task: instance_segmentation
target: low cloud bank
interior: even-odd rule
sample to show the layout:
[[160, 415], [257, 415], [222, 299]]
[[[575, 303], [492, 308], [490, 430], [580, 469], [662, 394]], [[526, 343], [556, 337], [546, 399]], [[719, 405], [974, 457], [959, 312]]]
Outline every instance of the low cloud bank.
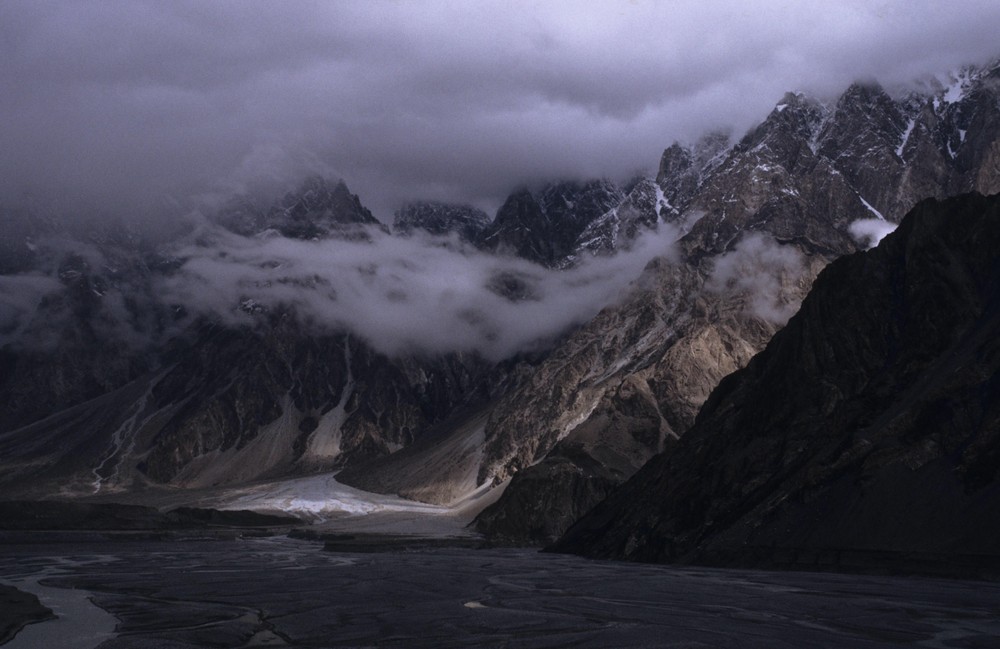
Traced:
[[[622, 295], [652, 257], [673, 255], [677, 232], [666, 225], [639, 238], [630, 251], [613, 256], [589, 257], [567, 270], [550, 270], [518, 258], [486, 254], [454, 238], [423, 236], [397, 237], [372, 229], [369, 240], [302, 241], [276, 236], [243, 237], [207, 224], [171, 249], [166, 270], [155, 270], [138, 280], [122, 273], [112, 282], [97, 277], [109, 264], [94, 258], [87, 264], [96, 279], [88, 279], [86, 300], [96, 305], [87, 317], [88, 325], [130, 345], [157, 343], [205, 316], [233, 327], [263, 324], [269, 311], [288, 309], [316, 333], [350, 331], [386, 354], [474, 352], [495, 360], [547, 344], [574, 325], [585, 322]], [[57, 279], [56, 263], [50, 275], [39, 273], [0, 277], [0, 345], [11, 343], [32, 346], [51, 345], [63, 327], [77, 322], [66, 317], [79, 303], [69, 299], [66, 278]]]
[[260, 239], [240, 237], [217, 231], [212, 246], [190, 245], [176, 253], [186, 260], [177, 273], [163, 280], [159, 289], [165, 301], [182, 304], [193, 314], [210, 315], [232, 325], [251, 323], [262, 310], [291, 306], [301, 319], [320, 327], [349, 330], [387, 354], [414, 352], [435, 353], [476, 351], [495, 360], [546, 342], [575, 324], [582, 323], [616, 300], [652, 257], [673, 254], [674, 230], [664, 227], [641, 238], [633, 250], [616, 256], [588, 258], [566, 271], [549, 270], [523, 260], [483, 253], [454, 239], [422, 236], [403, 238], [372, 231], [372, 241], [300, 241], [277, 237]]

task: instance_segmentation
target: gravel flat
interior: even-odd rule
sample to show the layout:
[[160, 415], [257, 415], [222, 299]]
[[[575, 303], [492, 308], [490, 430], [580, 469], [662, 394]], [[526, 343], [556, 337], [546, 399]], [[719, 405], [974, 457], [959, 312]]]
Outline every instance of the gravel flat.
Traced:
[[68, 543], [7, 546], [0, 557], [0, 581], [12, 583], [45, 573], [42, 586], [84, 589], [93, 603], [119, 620], [112, 636], [100, 639], [100, 648], [252, 647], [256, 646], [422, 648], [660, 647], [1000, 647], [1000, 584], [952, 580], [670, 567], [595, 561], [523, 550], [487, 550], [452, 547], [361, 553], [324, 551], [320, 544], [277, 537], [236, 541], [124, 541], [98, 544]]

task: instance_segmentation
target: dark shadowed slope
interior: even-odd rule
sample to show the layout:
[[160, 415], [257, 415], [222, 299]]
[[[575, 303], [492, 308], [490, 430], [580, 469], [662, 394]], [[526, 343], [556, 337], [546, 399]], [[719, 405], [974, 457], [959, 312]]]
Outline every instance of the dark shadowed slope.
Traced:
[[821, 273], [800, 311], [748, 366], [725, 379], [706, 402], [693, 428], [671, 450], [654, 458], [632, 479], [568, 531], [555, 550], [644, 561], [804, 564], [818, 560], [844, 563], [858, 554], [892, 560], [944, 559], [973, 566], [995, 565], [1000, 549], [1000, 313], [1000, 198], [975, 195], [920, 203], [878, 248], [839, 259]]

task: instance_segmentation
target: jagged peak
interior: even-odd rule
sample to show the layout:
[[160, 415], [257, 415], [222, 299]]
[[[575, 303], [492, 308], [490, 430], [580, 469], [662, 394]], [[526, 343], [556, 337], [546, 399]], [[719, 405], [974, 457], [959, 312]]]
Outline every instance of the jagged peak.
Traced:
[[863, 80], [852, 83], [838, 98], [831, 118], [820, 131], [819, 138], [829, 137], [831, 131], [842, 131], [846, 128], [852, 138], [863, 130], [876, 126], [889, 128], [893, 131], [892, 137], [897, 138], [904, 126], [904, 113], [908, 113], [903, 105], [893, 99], [876, 80]]
[[782, 96], [781, 100], [776, 103], [774, 108], [765, 121], [778, 114], [782, 114], [787, 110], [791, 110], [791, 112], [813, 112], [821, 110], [826, 106], [818, 99], [802, 91], [789, 91]]
[[842, 110], [849, 107], [870, 105], [874, 103], [892, 103], [893, 100], [877, 80], [870, 78], [854, 81], [840, 96], [836, 104], [836, 110]]
[[286, 193], [281, 202], [283, 207], [291, 207], [297, 203], [302, 202], [309, 204], [314, 204], [328, 201], [333, 198], [340, 197], [351, 199], [358, 199], [350, 191], [343, 179], [329, 179], [319, 175], [313, 175], [304, 180], [296, 190]]
[[675, 140], [671, 145], [666, 148], [661, 156], [659, 176], [672, 175], [685, 171], [692, 165], [693, 157], [691, 149]]
[[591, 178], [582, 180], [574, 179], [565, 179], [552, 181], [543, 186], [537, 194], [538, 198], [544, 200], [549, 197], [571, 194], [581, 194], [596, 191], [620, 191], [616, 183], [606, 178]]
[[777, 139], [790, 138], [810, 143], [830, 113], [828, 107], [817, 99], [802, 92], [787, 92], [763, 122], [752, 128], [742, 138], [736, 148], [741, 151], [753, 151]]
[[791, 91], [785, 93], [782, 98], [757, 129], [752, 129], [752, 131], [778, 124], [812, 124], [818, 122], [828, 111], [827, 106], [817, 98], [800, 91]]

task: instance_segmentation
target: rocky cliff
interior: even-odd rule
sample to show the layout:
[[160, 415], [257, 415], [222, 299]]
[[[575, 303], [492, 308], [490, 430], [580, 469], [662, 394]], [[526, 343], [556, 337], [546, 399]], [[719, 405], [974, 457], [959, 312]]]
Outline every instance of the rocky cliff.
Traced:
[[975, 563], [975, 555], [998, 556], [996, 512], [1000, 497], [1000, 343], [1000, 198], [975, 195], [921, 203], [877, 248], [838, 259], [821, 272], [800, 310], [747, 367], [727, 377], [713, 392], [686, 435], [576, 524], [555, 546], [555, 550], [634, 560], [810, 566], [867, 556], [894, 562], [950, 559]]
[[[787, 93], [764, 121], [729, 148], [725, 135], [711, 135], [690, 148], [675, 144], [664, 152], [657, 181], [662, 201], [661, 218], [681, 230], [676, 251], [653, 264], [620, 306], [607, 309], [553, 352], [522, 387], [501, 400], [486, 426], [486, 450], [479, 479], [501, 481], [514, 476], [503, 498], [478, 519], [479, 530], [509, 542], [538, 542], [556, 538], [572, 513], [596, 504], [609, 487], [626, 479], [667, 440], [684, 434], [707, 395], [722, 377], [744, 365], [792, 315], [816, 275], [829, 261], [860, 247], [853, 225], [872, 221], [887, 229], [921, 198], [972, 188], [1000, 192], [991, 152], [1000, 138], [997, 128], [1000, 68], [993, 66], [956, 75], [951, 86], [894, 99], [875, 83], [854, 84], [831, 106], [797, 93]], [[632, 461], [612, 463], [620, 472], [595, 474], [590, 468], [597, 457], [635, 447], [634, 438], [649, 440], [641, 454], [625, 453]], [[632, 418], [634, 396], [622, 401], [617, 395], [623, 385], [646, 400], [649, 417]], [[959, 132], [958, 115], [976, 115], [977, 136]], [[582, 502], [574, 496], [579, 481], [590, 483]], [[587, 431], [596, 426], [605, 429], [600, 444]], [[582, 456], [575, 435], [588, 435]], [[571, 471], [566, 464], [584, 456]], [[617, 420], [630, 422], [622, 432]]]
[[581, 183], [568, 181], [548, 184], [540, 191], [534, 193], [525, 189], [514, 192], [499, 209], [493, 221], [480, 237], [478, 244], [484, 250], [511, 253], [546, 266], [554, 267], [563, 265], [567, 257], [575, 253], [578, 238], [590, 224], [620, 204], [625, 197], [615, 184], [606, 180], [594, 180]]

